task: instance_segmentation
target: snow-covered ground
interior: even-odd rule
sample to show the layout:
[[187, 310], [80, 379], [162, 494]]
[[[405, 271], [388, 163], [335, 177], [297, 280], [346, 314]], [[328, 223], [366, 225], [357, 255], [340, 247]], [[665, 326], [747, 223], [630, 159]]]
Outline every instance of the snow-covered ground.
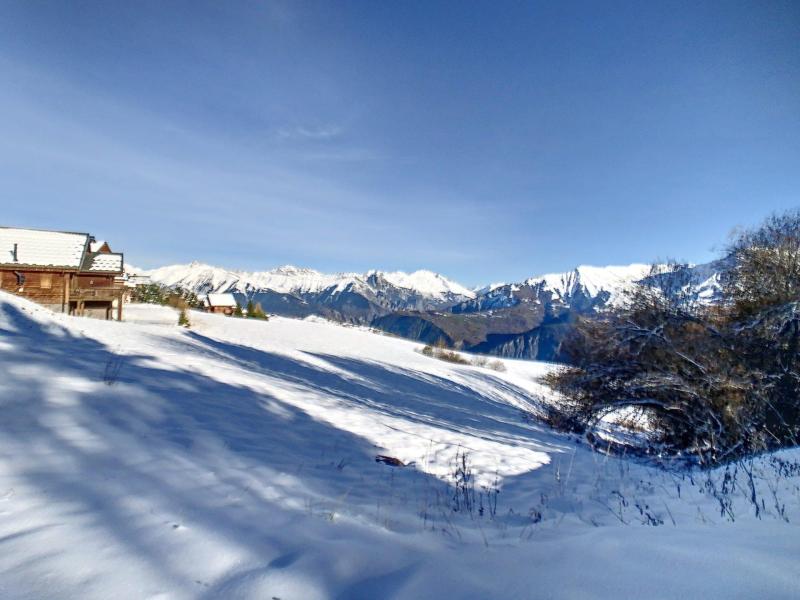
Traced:
[[[313, 319], [257, 322], [191, 312], [191, 329], [178, 328], [176, 313], [166, 307], [127, 306], [127, 323], [106, 322], [55, 315], [21, 299], [0, 295], [0, 598], [277, 598], [284, 600], [384, 598], [794, 598], [800, 596], [800, 475], [790, 465], [800, 457], [796, 451], [767, 456], [737, 470], [690, 477], [591, 452], [573, 437], [554, 433], [526, 415], [553, 399], [536, 380], [549, 365], [505, 360], [506, 372], [447, 363], [421, 355], [418, 344]], [[396, 458], [408, 466], [395, 468], [375, 461], [378, 454]]]

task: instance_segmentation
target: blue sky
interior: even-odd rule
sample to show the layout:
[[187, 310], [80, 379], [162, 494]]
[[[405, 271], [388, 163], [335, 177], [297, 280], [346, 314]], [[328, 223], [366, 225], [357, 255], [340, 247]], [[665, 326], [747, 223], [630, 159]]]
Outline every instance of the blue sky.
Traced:
[[734, 227], [753, 225], [773, 211], [800, 206], [800, 5], [796, 2], [651, 3], [487, 2], [5, 2], [0, 3], [0, 218], [4, 224], [93, 232], [126, 253], [127, 262], [147, 267], [195, 259], [233, 268], [260, 269], [291, 263], [329, 271], [430, 268], [469, 284], [514, 280], [584, 264], [619, 264], [671, 257], [699, 262], [713, 257]]

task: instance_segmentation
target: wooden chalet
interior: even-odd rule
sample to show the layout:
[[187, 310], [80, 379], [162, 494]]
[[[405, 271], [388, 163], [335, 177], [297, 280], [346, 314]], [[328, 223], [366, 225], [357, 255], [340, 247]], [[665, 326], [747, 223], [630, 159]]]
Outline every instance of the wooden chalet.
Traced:
[[207, 312], [225, 314], [229, 316], [233, 314], [238, 304], [233, 294], [227, 293], [209, 293], [205, 299], [205, 307]]
[[123, 254], [112, 252], [107, 242], [96, 242], [90, 234], [5, 227], [0, 227], [0, 289], [29, 299], [56, 311], [75, 315], [122, 320], [124, 285], [123, 280]]

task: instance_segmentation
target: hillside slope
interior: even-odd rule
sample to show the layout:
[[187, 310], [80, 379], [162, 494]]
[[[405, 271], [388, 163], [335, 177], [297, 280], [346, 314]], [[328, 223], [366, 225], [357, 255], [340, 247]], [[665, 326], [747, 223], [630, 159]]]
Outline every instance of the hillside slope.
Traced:
[[[281, 599], [609, 597], [795, 597], [800, 584], [796, 566], [800, 554], [798, 477], [793, 466], [797, 451], [765, 457], [751, 465], [756, 493], [767, 501], [757, 519], [744, 480], [726, 496], [719, 491], [731, 473], [685, 476], [594, 453], [572, 437], [554, 434], [531, 417], [542, 403], [557, 401], [535, 379], [551, 367], [539, 363], [506, 361], [507, 372], [441, 362], [421, 355], [414, 343], [326, 322], [283, 319], [253, 322], [191, 312], [192, 329], [177, 328], [175, 312], [163, 307], [129, 306], [127, 324], [54, 315], [23, 300], [0, 293], [0, 566], [0, 596], [7, 598], [275, 598]], [[409, 466], [395, 468], [375, 461], [378, 455], [392, 456]]]

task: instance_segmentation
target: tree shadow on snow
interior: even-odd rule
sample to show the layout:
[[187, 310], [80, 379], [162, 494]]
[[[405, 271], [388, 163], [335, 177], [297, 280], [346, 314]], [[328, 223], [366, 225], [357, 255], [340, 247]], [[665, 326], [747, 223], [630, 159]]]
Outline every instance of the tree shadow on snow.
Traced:
[[[290, 502], [307, 493], [310, 513], [314, 502], [345, 495], [356, 486], [385, 486], [389, 469], [374, 462], [375, 448], [364, 439], [317, 420], [266, 393], [231, 384], [187, 370], [157, 368], [151, 355], [119, 355], [103, 344], [54, 324], [41, 324], [11, 304], [1, 306], [10, 328], [0, 328], [0, 355], [4, 390], [0, 423], [3, 457], [18, 478], [47, 498], [48, 509], [82, 518], [165, 578], [185, 583], [187, 575], [163, 542], [165, 534], [189, 521], [194, 528], [215, 532], [253, 556], [275, 557], [286, 553], [260, 537], [259, 526], [278, 525], [287, 513], [273, 509], [304, 510]], [[277, 376], [305, 379], [341, 390], [347, 384], [313, 374], [303, 365], [265, 353], [261, 355], [246, 356]], [[18, 535], [36, 535], [35, 528], [0, 539], [0, 551], [7, 551]], [[203, 342], [228, 353], [242, 352], [204, 338]], [[43, 548], [36, 559], [45, 559], [53, 548]], [[142, 517], [154, 513], [157, 523]]]
[[[291, 382], [304, 387], [340, 398], [350, 404], [364, 407], [383, 414], [420, 424], [431, 425], [455, 433], [465, 433], [492, 441], [524, 441], [528, 447], [549, 452], [563, 452], [571, 446], [564, 443], [564, 437], [540, 425], [523, 422], [521, 411], [508, 403], [466, 385], [440, 376], [387, 365], [379, 362], [325, 354], [304, 353], [336, 368], [327, 369], [280, 354], [215, 339], [190, 331], [191, 339], [214, 351], [219, 358], [261, 374]], [[468, 375], [477, 384], [488, 384], [520, 399], [529, 398], [527, 392], [486, 374], [477, 373]]]

